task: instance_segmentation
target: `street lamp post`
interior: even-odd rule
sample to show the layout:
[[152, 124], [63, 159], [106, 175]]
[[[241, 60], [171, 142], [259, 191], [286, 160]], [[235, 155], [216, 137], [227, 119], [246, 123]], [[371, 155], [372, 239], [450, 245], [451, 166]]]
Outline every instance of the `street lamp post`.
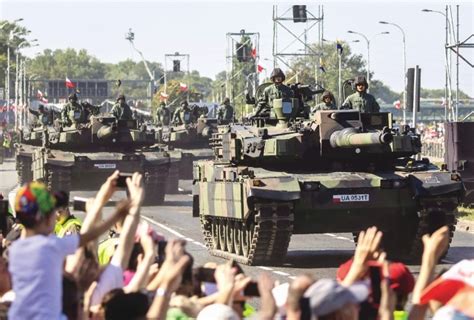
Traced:
[[448, 119], [448, 112], [451, 108], [451, 101], [450, 90], [448, 90], [449, 82], [449, 64], [448, 60], [449, 56], [449, 52], [447, 46], [448, 46], [449, 26], [449, 21], [446, 14], [440, 11], [427, 9], [423, 9], [420, 11], [430, 13], [437, 13], [442, 15], [445, 19], [445, 121], [449, 120]]
[[391, 25], [394, 26], [401, 31], [403, 38], [402, 37], [403, 45], [403, 74], [404, 82], [403, 101], [403, 124], [406, 124], [406, 114], [407, 90], [406, 68], [406, 39], [404, 30], [397, 24], [389, 22], [383, 21], [379, 21], [380, 25], [381, 24]]
[[[15, 98], [14, 102], [15, 106], [15, 129], [18, 129], [18, 123], [22, 121], [22, 112], [18, 113], [19, 104], [20, 100], [21, 82], [21, 78], [20, 73], [21, 75], [20, 58], [20, 50], [23, 45], [28, 44], [28, 40], [24, 40], [18, 44], [16, 48], [16, 63], [15, 84]], [[35, 39], [29, 42], [33, 43], [39, 40]]]
[[367, 77], [367, 82], [369, 85], [367, 89], [367, 92], [369, 92], [370, 84], [370, 43], [375, 36], [380, 35], [389, 34], [389, 32], [384, 32], [378, 33], [372, 36], [370, 39], [362, 33], [350, 30], [349, 29], [348, 33], [359, 35], [364, 38], [367, 44], [367, 72], [366, 79]]

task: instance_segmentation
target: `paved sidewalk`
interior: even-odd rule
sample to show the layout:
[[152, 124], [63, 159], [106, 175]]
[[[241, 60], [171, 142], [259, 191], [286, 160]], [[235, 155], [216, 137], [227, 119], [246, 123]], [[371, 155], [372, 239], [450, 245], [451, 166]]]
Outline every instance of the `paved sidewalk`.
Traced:
[[0, 165], [0, 192], [5, 196], [7, 196], [9, 192], [17, 186], [17, 182], [16, 163], [14, 158], [4, 159], [4, 163]]

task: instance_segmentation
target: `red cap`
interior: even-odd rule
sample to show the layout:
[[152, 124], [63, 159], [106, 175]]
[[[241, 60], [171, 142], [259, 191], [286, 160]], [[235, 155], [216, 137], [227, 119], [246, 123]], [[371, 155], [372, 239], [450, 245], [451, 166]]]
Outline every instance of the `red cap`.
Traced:
[[435, 300], [445, 304], [461, 290], [467, 287], [474, 288], [474, 260], [463, 260], [454, 265], [446, 272], [424, 289], [420, 300], [421, 304], [426, 304], [431, 300]]
[[[413, 276], [409, 270], [406, 265], [400, 262], [389, 262], [389, 274], [390, 286], [396, 293], [403, 294], [407, 295], [412, 292], [414, 288], [415, 280]], [[339, 266], [336, 276], [338, 281], [343, 281], [347, 275], [352, 264], [353, 260], [352, 258], [347, 261]]]

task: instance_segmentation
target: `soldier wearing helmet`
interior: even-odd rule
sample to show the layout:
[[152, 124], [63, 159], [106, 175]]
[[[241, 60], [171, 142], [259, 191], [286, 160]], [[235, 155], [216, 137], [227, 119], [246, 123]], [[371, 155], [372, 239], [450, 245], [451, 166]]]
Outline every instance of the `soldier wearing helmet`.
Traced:
[[380, 111], [380, 107], [375, 98], [370, 94], [366, 92], [368, 88], [368, 84], [364, 76], [356, 76], [354, 83], [356, 90], [356, 92], [351, 95], [347, 97], [342, 106], [343, 109], [352, 109], [359, 110], [363, 113], [372, 113]]
[[192, 122], [191, 115], [191, 111], [187, 102], [188, 101], [183, 101], [178, 108], [174, 111], [172, 122], [177, 125], [188, 124]]
[[273, 106], [273, 99], [286, 99], [293, 98], [294, 94], [292, 90], [287, 86], [283, 84], [284, 79], [285, 81], [285, 76], [283, 72], [280, 68], [276, 68], [272, 71], [270, 80], [274, 83], [263, 90], [263, 95], [259, 99], [257, 105], [257, 109], [254, 116], [259, 116], [270, 111]]
[[158, 108], [157, 109], [156, 117], [157, 123], [157, 125], [166, 126], [168, 126], [170, 122], [171, 118], [170, 111], [165, 102], [161, 102]]
[[222, 120], [229, 121], [233, 120], [234, 112], [234, 110], [230, 103], [230, 100], [227, 96], [219, 107], [217, 111], [217, 116], [218, 120]]
[[335, 102], [335, 99], [333, 95], [330, 91], [324, 91], [324, 92], [321, 98], [322, 102], [318, 104], [311, 108], [311, 114], [312, 114], [319, 110], [333, 110], [337, 109]]
[[76, 93], [71, 93], [68, 97], [69, 102], [63, 107], [61, 114], [62, 123], [67, 126], [76, 125], [81, 123], [85, 123], [87, 121], [85, 111], [82, 105], [78, 103], [78, 99]]
[[130, 107], [125, 101], [125, 96], [121, 93], [117, 98], [116, 103], [113, 107], [111, 111], [111, 114], [118, 120], [132, 120], [133, 118], [133, 114]]
[[36, 125], [39, 126], [44, 126], [51, 125], [52, 123], [51, 118], [44, 106], [45, 105], [40, 104], [37, 111], [30, 108], [29, 107], [29, 112], [34, 115], [37, 119]]

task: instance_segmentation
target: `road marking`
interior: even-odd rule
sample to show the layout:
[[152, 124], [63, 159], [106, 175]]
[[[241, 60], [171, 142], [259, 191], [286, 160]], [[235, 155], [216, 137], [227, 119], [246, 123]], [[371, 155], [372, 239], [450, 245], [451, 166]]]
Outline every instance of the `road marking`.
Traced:
[[336, 236], [335, 239], [343, 240], [352, 242], [352, 240], [348, 238], [339, 236]]
[[292, 280], [296, 279], [298, 277], [294, 276], [289, 276], [288, 278]]
[[164, 225], [150, 218], [145, 216], [141, 216], [142, 219], [144, 219], [149, 222], [157, 226], [162, 228], [175, 235], [181, 238], [186, 238], [185, 236], [178, 232], [172, 229], [171, 228]]
[[184, 239], [189, 242], [193, 242], [196, 241], [188, 237], [185, 237]]
[[279, 271], [273, 271], [273, 273], [284, 276], [290, 276], [290, 274], [285, 272]]
[[333, 237], [337, 237], [337, 235], [332, 233], [325, 233], [323, 234], [329, 236]]
[[269, 271], [273, 271], [273, 269], [269, 267], [261, 266], [257, 266], [257, 268], [259, 268], [263, 270]]

